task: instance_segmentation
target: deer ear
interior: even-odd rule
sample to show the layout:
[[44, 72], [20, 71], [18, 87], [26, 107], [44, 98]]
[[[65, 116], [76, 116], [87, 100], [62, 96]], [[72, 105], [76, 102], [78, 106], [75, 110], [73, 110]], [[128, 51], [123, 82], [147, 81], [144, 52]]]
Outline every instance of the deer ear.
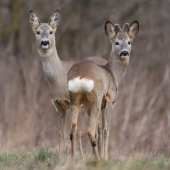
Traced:
[[30, 11], [28, 15], [29, 19], [29, 22], [33, 30], [35, 31], [40, 24], [41, 24], [40, 20], [36, 14], [32, 11]]
[[53, 29], [57, 29], [56, 28], [59, 24], [61, 19], [61, 15], [59, 10], [56, 10], [53, 14], [49, 19], [49, 24]]
[[127, 32], [130, 38], [134, 38], [137, 34], [139, 30], [139, 22], [138, 21], [134, 21], [134, 23], [133, 21], [129, 27], [128, 32]]
[[109, 21], [108, 20], [105, 24], [105, 31], [107, 35], [111, 38], [114, 38], [116, 34], [115, 28], [113, 24]]

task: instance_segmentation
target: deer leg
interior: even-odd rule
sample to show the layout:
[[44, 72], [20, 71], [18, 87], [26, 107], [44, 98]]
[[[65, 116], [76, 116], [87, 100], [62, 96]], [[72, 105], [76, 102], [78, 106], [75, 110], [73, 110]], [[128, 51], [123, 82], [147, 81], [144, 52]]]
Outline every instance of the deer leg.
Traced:
[[96, 144], [97, 146], [97, 141], [95, 137], [95, 133], [96, 127], [98, 123], [98, 118], [100, 113], [100, 109], [99, 108], [101, 107], [98, 107], [98, 103], [97, 103], [91, 108], [90, 109], [90, 115], [89, 113], [90, 117], [90, 120], [88, 129], [87, 133], [89, 137], [90, 141], [92, 145], [95, 156], [97, 158], [99, 157], [98, 150]]
[[[101, 125], [102, 123], [100, 119], [99, 118], [98, 124], [96, 126], [95, 138], [97, 139], [98, 146], [99, 147], [95, 149], [98, 149], [99, 154], [100, 158], [102, 155], [102, 151], [103, 153], [102, 148], [103, 148], [102, 145], [102, 132]], [[89, 109], [87, 112], [89, 116], [90, 117]]]
[[108, 144], [109, 134], [109, 130], [106, 128], [104, 128], [104, 157], [107, 161], [108, 157]]
[[73, 105], [71, 106], [72, 118], [72, 128], [70, 137], [71, 139], [71, 162], [74, 166], [75, 162], [75, 145], [76, 141], [77, 127], [77, 122], [79, 111], [79, 107], [75, 106], [77, 105]]
[[102, 139], [102, 124], [101, 120], [99, 120], [98, 125], [98, 148], [99, 156], [102, 157], [103, 156], [103, 152]]
[[102, 121], [103, 127], [103, 135], [104, 141], [103, 139], [104, 145], [104, 158], [107, 159], [108, 159], [108, 147], [109, 135], [110, 121], [113, 110], [113, 103], [111, 101], [107, 101], [105, 110], [102, 116], [103, 118], [102, 117], [103, 121], [102, 119], [103, 123]]
[[81, 138], [81, 131], [79, 130], [77, 130], [76, 138], [78, 146], [79, 153], [80, 155], [79, 154], [81, 161], [83, 158], [83, 152]]
[[65, 135], [64, 132], [65, 128], [66, 116], [66, 110], [63, 109], [58, 106], [58, 107], [56, 106], [58, 110], [57, 111], [58, 116], [59, 128], [59, 164], [63, 165], [61, 164], [63, 164], [63, 158], [62, 160], [63, 152], [63, 144]]
[[106, 123], [105, 118], [105, 114], [103, 110], [102, 115], [102, 138], [103, 136], [102, 140], [103, 152], [104, 159], [106, 154], [105, 152], [106, 148], [105, 150], [105, 132], [104, 134]]
[[[76, 140], [77, 141], [77, 146], [78, 146], [79, 156], [80, 156], [80, 160], [83, 160], [83, 148], [82, 148], [82, 141], [81, 141], [81, 131], [77, 129]], [[81, 122], [78, 120], [78, 122]], [[79, 127], [79, 124], [78, 124]], [[80, 107], [81, 108], [81, 107]], [[78, 119], [79, 119], [79, 118]]]
[[96, 128], [95, 137], [97, 141], [97, 145], [98, 147], [97, 146], [98, 152], [100, 157], [102, 157], [102, 124], [100, 118], [96, 125]]

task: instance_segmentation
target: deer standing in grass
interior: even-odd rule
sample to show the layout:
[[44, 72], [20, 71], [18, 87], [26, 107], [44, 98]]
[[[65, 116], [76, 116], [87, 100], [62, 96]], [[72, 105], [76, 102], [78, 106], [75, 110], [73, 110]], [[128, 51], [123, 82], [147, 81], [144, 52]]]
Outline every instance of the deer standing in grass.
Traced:
[[[55, 106], [58, 117], [59, 125], [59, 159], [61, 165], [62, 163], [63, 144], [64, 136], [64, 132], [66, 117], [66, 109], [69, 109], [70, 103], [70, 99], [67, 84], [67, 74], [74, 62], [71, 62], [61, 61], [58, 55], [56, 48], [55, 37], [55, 33], [60, 22], [61, 18], [60, 12], [57, 9], [50, 18], [48, 23], [41, 23], [40, 20], [36, 14], [32, 11], [29, 12], [29, 22], [32, 28], [36, 38], [36, 43], [41, 60], [42, 61], [43, 69], [47, 78], [50, 91], [51, 99], [52, 97], [52, 102]], [[91, 57], [88, 59], [98, 65], [103, 65], [107, 64], [107, 60], [104, 59], [99, 57]], [[81, 140], [80, 141], [79, 139], [79, 147], [81, 156], [82, 158], [82, 153]], [[81, 139], [80, 132], [80, 130], [77, 134], [79, 138]]]
[[105, 33], [109, 36], [112, 45], [112, 49], [108, 63], [106, 66], [98, 66], [93, 62], [89, 60], [85, 60], [75, 63], [71, 68], [68, 73], [68, 86], [70, 97], [70, 104], [72, 115], [72, 128], [71, 132], [72, 138], [71, 150], [72, 154], [72, 162], [74, 165], [75, 144], [77, 129], [77, 117], [78, 119], [80, 105], [83, 104], [85, 108], [90, 116], [89, 124], [87, 133], [93, 148], [96, 158], [98, 158], [98, 154], [96, 146], [97, 142], [95, 136], [95, 131], [101, 109], [104, 109], [102, 123], [103, 128], [103, 132], [104, 158], [107, 159], [108, 151], [109, 128], [110, 124], [111, 115], [113, 111], [113, 107], [116, 101], [118, 94], [118, 87], [126, 72], [129, 61], [131, 49], [131, 43], [133, 39], [137, 34], [139, 30], [139, 25], [138, 21], [134, 21], [131, 25], [125, 24], [122, 31], [118, 24], [113, 25], [109, 20], [105, 24]]

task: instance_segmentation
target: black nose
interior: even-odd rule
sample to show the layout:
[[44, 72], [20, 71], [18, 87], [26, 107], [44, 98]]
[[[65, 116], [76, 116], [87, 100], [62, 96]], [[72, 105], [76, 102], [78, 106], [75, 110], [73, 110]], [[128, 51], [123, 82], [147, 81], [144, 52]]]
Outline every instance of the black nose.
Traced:
[[41, 45], [46, 45], [44, 46], [49, 45], [49, 41], [41, 41]]
[[122, 51], [120, 54], [121, 57], [122, 55], [125, 56], [129, 55], [128, 51]]

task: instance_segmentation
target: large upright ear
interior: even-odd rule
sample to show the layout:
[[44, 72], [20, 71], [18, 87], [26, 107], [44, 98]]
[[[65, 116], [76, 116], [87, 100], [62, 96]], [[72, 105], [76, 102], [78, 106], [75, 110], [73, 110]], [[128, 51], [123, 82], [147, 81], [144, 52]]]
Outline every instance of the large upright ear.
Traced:
[[56, 28], [59, 24], [61, 19], [61, 15], [59, 10], [56, 10], [49, 19], [49, 24], [53, 29], [57, 29]]
[[40, 21], [40, 20], [36, 14], [32, 11], [30, 11], [28, 15], [29, 19], [29, 22], [33, 30], [35, 31], [40, 24], [41, 24]]
[[114, 38], [116, 34], [115, 28], [113, 24], [109, 21], [108, 20], [105, 24], [105, 31], [107, 35], [111, 38]]
[[139, 22], [137, 21], [133, 21], [135, 22], [132, 22], [130, 26], [129, 27], [129, 28], [127, 32], [130, 38], [134, 38], [137, 34], [139, 30]]

